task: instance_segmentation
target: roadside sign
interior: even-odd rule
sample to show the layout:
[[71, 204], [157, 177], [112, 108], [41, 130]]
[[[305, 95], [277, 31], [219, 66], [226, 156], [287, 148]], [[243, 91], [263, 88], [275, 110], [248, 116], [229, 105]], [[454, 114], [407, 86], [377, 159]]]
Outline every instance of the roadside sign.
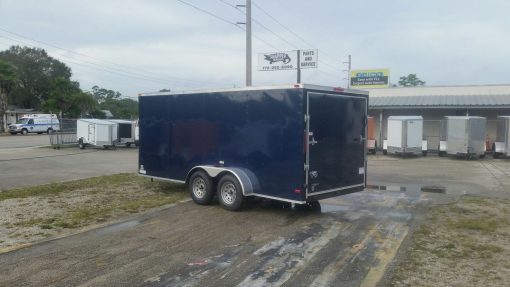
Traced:
[[350, 86], [353, 88], [385, 88], [389, 87], [389, 69], [373, 69], [369, 70], [352, 70], [350, 76]]
[[258, 71], [269, 71], [286, 70], [290, 70], [297, 69], [297, 51], [289, 51], [285, 52], [275, 52], [263, 53], [259, 54], [258, 59]]
[[[298, 51], [287, 51], [285, 52], [274, 52], [262, 53], [258, 55], [258, 70], [261, 71], [294, 70], [298, 69]], [[301, 69], [310, 68], [318, 68], [318, 50], [299, 50], [300, 65], [299, 65]]]
[[300, 67], [301, 69], [310, 68], [317, 68], [318, 66], [318, 50], [300, 50]]

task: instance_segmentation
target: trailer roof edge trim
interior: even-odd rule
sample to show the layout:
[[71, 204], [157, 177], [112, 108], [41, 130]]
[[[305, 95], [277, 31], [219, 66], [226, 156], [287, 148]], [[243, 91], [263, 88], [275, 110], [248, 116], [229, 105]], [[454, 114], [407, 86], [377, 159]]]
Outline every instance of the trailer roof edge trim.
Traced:
[[263, 90], [286, 89], [298, 89], [302, 88], [335, 92], [341, 92], [357, 94], [369, 95], [368, 91], [343, 88], [339, 87], [334, 87], [317, 85], [305, 84], [289, 84], [287, 85], [259, 86], [246, 87], [242, 88], [231, 88], [215, 89], [193, 90], [173, 92], [163, 92], [143, 93], [139, 94], [140, 97], [151, 96], [178, 95], [201, 93], [226, 92], [247, 91]]

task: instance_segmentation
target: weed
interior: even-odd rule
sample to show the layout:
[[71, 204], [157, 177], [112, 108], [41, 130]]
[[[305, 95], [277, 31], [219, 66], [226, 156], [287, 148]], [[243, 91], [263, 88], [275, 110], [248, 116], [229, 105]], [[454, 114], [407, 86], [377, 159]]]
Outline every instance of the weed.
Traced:
[[498, 227], [498, 222], [494, 220], [490, 219], [486, 217], [481, 217], [483, 218], [468, 218], [460, 219], [455, 221], [451, 221], [449, 225], [454, 228], [461, 229], [475, 230], [479, 231], [490, 232], [495, 232]]

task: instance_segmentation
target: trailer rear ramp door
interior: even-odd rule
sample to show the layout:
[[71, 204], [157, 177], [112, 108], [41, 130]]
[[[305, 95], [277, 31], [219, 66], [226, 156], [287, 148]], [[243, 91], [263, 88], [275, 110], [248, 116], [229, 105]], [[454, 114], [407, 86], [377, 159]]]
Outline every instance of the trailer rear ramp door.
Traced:
[[308, 169], [306, 175], [307, 187], [307, 196], [312, 196], [341, 191], [349, 192], [363, 189], [365, 184], [365, 176], [366, 164], [365, 160], [367, 99], [363, 97], [312, 92], [307, 92], [307, 112], [308, 116], [307, 129], [309, 138], [306, 158]]

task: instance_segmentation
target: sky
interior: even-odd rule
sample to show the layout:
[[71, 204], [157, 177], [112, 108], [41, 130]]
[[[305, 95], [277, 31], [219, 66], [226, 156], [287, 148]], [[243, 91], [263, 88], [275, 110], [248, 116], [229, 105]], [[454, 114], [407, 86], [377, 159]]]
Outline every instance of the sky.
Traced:
[[[415, 1], [393, 0], [317, 0], [313, 1], [269, 0], [253, 0], [252, 14], [253, 24], [253, 86], [296, 83], [296, 71], [257, 71], [257, 55], [261, 53], [305, 49], [318, 49], [319, 68], [302, 70], [302, 82], [337, 87], [347, 87], [347, 56], [352, 54], [352, 69], [366, 69], [389, 68], [391, 82], [396, 84], [401, 76], [414, 73], [428, 85], [463, 85], [510, 84], [510, 16], [510, 0], [419, 0]], [[245, 86], [245, 32], [237, 22], [245, 22], [244, 8], [234, 8], [238, 4], [244, 4], [245, 0], [102, 0], [73, 1], [63, 0], [0, 0], [0, 51], [15, 45], [44, 48], [51, 56], [72, 67], [73, 79], [79, 81], [82, 89], [89, 90], [95, 85], [120, 92], [127, 97], [135, 97], [140, 93], [169, 89], [176, 91], [200, 89], [241, 87]], [[200, 9], [194, 8], [181, 2], [188, 3]]]

